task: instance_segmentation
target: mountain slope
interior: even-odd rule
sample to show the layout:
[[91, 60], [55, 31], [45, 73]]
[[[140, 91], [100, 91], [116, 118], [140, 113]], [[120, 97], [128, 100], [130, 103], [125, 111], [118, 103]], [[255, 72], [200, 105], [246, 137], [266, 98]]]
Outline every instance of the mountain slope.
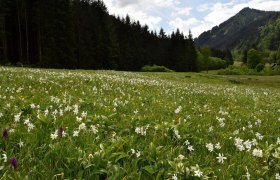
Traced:
[[280, 12], [263, 11], [247, 8], [245, 8], [237, 14], [228, 20], [218, 26], [214, 27], [212, 30], [202, 33], [194, 42], [199, 46], [207, 45], [213, 48], [222, 49], [235, 49], [242, 50], [250, 48], [254, 46], [259, 46], [259, 42], [263, 42], [262, 46], [268, 46], [264, 44], [265, 43], [270, 43], [269, 41], [276, 38], [271, 38], [265, 41], [260, 38], [266, 38], [265, 29], [271, 29], [267, 31], [270, 31], [273, 35], [272, 28], [265, 27], [269, 24], [273, 24], [280, 16]]

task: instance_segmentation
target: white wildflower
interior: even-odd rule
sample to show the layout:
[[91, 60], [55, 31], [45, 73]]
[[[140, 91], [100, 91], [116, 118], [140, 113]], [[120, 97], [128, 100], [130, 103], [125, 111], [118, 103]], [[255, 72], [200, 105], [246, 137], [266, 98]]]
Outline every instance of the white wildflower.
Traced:
[[219, 150], [220, 149], [221, 149], [220, 143], [217, 143], [215, 146], [215, 148]]
[[81, 122], [82, 120], [82, 118], [77, 116], [76, 119], [77, 122]]
[[260, 149], [256, 149], [256, 147], [253, 151], [253, 156], [258, 157], [263, 157], [263, 151]]
[[264, 136], [263, 136], [259, 133], [258, 132], [255, 134], [258, 139], [261, 140], [262, 140]]
[[257, 140], [256, 139], [252, 139], [251, 143], [253, 144], [251, 145], [257, 146], [258, 144]]
[[246, 146], [247, 151], [250, 151], [252, 146], [252, 142], [251, 142], [248, 140], [244, 142], [245, 148]]
[[186, 157], [184, 155], [180, 154], [179, 156], [178, 154], [178, 159], [181, 160], [182, 160]]
[[84, 112], [84, 110], [81, 114], [82, 119], [83, 118], [86, 118], [87, 116], [87, 112]]
[[73, 137], [78, 137], [79, 135], [79, 131], [75, 130], [74, 132], [73, 130]]
[[7, 162], [7, 155], [6, 154], [2, 154], [2, 158], [4, 162]]
[[224, 157], [224, 155], [220, 153], [219, 152], [218, 157], [215, 158], [219, 160], [218, 161], [219, 163], [223, 163], [225, 159], [226, 160], [228, 158]]
[[14, 115], [14, 120], [15, 122], [19, 122], [20, 121], [21, 113]]
[[57, 131], [53, 133], [51, 133], [51, 139], [53, 140], [57, 139], [58, 135]]
[[35, 109], [36, 107], [34, 103], [30, 104], [31, 109]]
[[28, 117], [24, 122], [25, 125], [29, 124], [30, 121]]
[[187, 148], [190, 152], [193, 151], [194, 151], [194, 150], [193, 146], [189, 145]]
[[182, 137], [179, 135], [179, 131], [176, 129], [174, 129], [174, 133], [178, 140], [179, 139]]
[[190, 143], [187, 139], [184, 143], [186, 146], [190, 145]]
[[27, 124], [28, 130], [29, 133], [33, 128], [34, 130], [35, 125], [34, 127], [34, 124], [30, 123]]
[[44, 116], [47, 116], [49, 114], [49, 110], [47, 108], [44, 112]]
[[172, 178], [170, 179], [174, 180], [177, 180], [178, 179], [176, 174], [173, 174]]
[[142, 152], [138, 151], [137, 150], [136, 157], [138, 157], [142, 154], [140, 153]]
[[203, 172], [201, 171], [199, 170], [201, 169], [198, 169], [194, 171], [194, 176], [198, 177], [202, 177], [203, 176]]
[[135, 132], [138, 134], [140, 134], [144, 136], [146, 135], [146, 130], [148, 130], [144, 127], [136, 127]]
[[280, 176], [279, 173], [276, 173], [275, 178], [276, 180], [280, 180]]
[[233, 133], [233, 135], [238, 135], [239, 134], [239, 130], [235, 130]]
[[245, 176], [247, 179], [248, 180], [250, 180], [251, 175], [250, 175], [248, 171]]
[[176, 114], [177, 114], [181, 112], [182, 108], [182, 106], [180, 106], [174, 111], [175, 113]]
[[98, 132], [98, 130], [96, 126], [94, 125], [92, 125], [90, 126], [93, 133], [93, 134], [97, 134]]
[[81, 123], [78, 128], [80, 130], [85, 130], [86, 128], [86, 127], [85, 123]]
[[133, 149], [131, 149], [131, 153], [134, 154], [137, 152]]
[[207, 145], [206, 143], [206, 147], [211, 153], [214, 149], [214, 145], [212, 143], [208, 143]]
[[24, 144], [21, 140], [20, 138], [20, 142], [18, 144], [20, 148], [23, 147]]

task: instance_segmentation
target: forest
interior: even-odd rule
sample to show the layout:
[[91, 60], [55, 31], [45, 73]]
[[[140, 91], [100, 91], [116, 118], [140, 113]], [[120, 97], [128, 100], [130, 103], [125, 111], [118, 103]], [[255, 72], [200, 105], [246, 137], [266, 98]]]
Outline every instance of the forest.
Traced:
[[[0, 3], [0, 58], [1, 64], [22, 65], [34, 67], [75, 69], [105, 69], [120, 70], [137, 71], [146, 65], [161, 65], [173, 70], [182, 72], [187, 71], [195, 72], [206, 68], [198, 59], [199, 51], [194, 42], [191, 31], [186, 36], [178, 29], [169, 35], [162, 29], [158, 32], [149, 29], [148, 25], [141, 25], [139, 21], [131, 20], [128, 14], [126, 17], [117, 17], [110, 15], [104, 3], [100, 0], [50, 0], [46, 1], [34, 0], [2, 0]], [[229, 51], [218, 51], [218, 57], [224, 59], [225, 56], [229, 57], [227, 62], [219, 60], [219, 63], [230, 64], [232, 60], [231, 54], [228, 56]]]

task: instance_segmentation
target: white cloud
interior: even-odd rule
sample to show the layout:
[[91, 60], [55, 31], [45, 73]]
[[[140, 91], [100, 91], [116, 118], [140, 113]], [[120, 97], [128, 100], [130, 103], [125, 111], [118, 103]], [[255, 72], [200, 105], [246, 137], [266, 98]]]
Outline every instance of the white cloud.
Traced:
[[178, 17], [176, 18], [175, 19], [170, 21], [169, 24], [172, 28], [172, 30], [176, 30], [178, 27], [180, 30], [184, 30], [182, 31], [187, 32], [190, 28], [193, 25], [195, 25], [200, 22], [195, 18], [190, 18], [186, 20], [181, 19], [183, 18]]
[[174, 10], [171, 15], [172, 17], [185, 16], [189, 16], [192, 9], [193, 8], [187, 7], [183, 7], [185, 8], [175, 8], [175, 12]]
[[205, 4], [202, 4], [197, 7], [197, 11], [202, 12], [203, 12], [207, 11], [211, 9], [211, 4], [207, 4], [209, 3]]

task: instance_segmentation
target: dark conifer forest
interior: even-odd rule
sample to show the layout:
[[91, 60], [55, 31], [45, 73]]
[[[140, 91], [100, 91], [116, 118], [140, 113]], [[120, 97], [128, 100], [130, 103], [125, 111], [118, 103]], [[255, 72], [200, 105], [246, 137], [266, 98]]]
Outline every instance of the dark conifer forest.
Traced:
[[125, 70], [135, 71], [139, 70], [145, 65], [161, 65], [177, 71], [197, 71], [197, 52], [191, 32], [186, 37], [180, 30], [174, 31], [171, 35], [167, 35], [162, 28], [159, 32], [151, 31], [147, 25], [142, 25], [137, 21], [131, 20], [129, 16], [122, 18], [109, 15], [106, 7], [102, 1], [85, 0], [0, 0], [0, 56], [1, 64], [22, 64], [27, 66], [53, 68], [84, 69], [102, 69]]

